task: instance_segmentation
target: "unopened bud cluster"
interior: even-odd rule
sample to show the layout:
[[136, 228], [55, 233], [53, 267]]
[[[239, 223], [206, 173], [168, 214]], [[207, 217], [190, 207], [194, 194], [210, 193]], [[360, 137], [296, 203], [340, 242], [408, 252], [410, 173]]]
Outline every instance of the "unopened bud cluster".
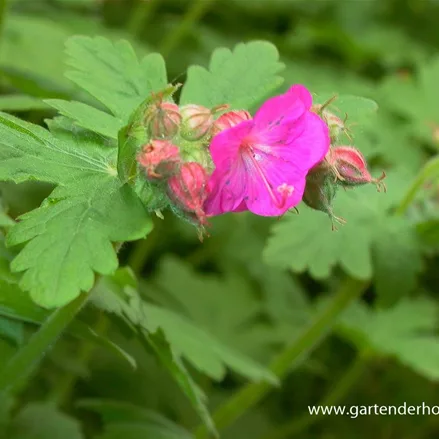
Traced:
[[[308, 172], [306, 187], [304, 192], [303, 201], [310, 207], [316, 210], [322, 211], [328, 214], [333, 222], [333, 229], [335, 220], [343, 225], [346, 221], [342, 218], [335, 216], [333, 210], [333, 203], [339, 187], [345, 188], [350, 188], [361, 185], [370, 184], [375, 184], [378, 191], [385, 191], [386, 187], [383, 181], [385, 177], [384, 171], [379, 178], [373, 178], [369, 171], [366, 160], [359, 150], [351, 146], [332, 146], [323, 160]], [[343, 121], [334, 114], [325, 109], [326, 104], [314, 106], [314, 110], [325, 121], [328, 126], [332, 144], [338, 141], [343, 133], [347, 134], [346, 128]]]
[[219, 132], [251, 117], [246, 111], [224, 113], [230, 106], [222, 105], [210, 109], [200, 105], [188, 104], [180, 107], [172, 102], [166, 101], [160, 96], [153, 96], [152, 102], [148, 105], [144, 113], [142, 124], [145, 130], [145, 137], [149, 140], [140, 149], [137, 156], [137, 161], [145, 176], [152, 184], [162, 187], [169, 199], [173, 210], [202, 229], [207, 223], [206, 215], [203, 209], [204, 203], [209, 193], [208, 181], [213, 168], [208, 148], [212, 137]]

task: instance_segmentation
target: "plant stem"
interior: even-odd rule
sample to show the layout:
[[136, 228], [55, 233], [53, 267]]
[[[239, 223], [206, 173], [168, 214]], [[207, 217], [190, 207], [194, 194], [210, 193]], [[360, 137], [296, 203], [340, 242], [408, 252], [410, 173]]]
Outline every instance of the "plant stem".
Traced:
[[[69, 372], [66, 372], [54, 390], [49, 400], [57, 406], [62, 406], [65, 402], [69, 400], [70, 395], [78, 378], [77, 374]], [[79, 364], [86, 366], [89, 361], [96, 347], [96, 345], [90, 341], [82, 340], [79, 345], [78, 351], [76, 356]], [[106, 317], [103, 311], [100, 311], [94, 329], [96, 333], [102, 335], [108, 330], [109, 321]]]
[[[321, 312], [304, 332], [296, 339], [294, 343], [287, 347], [275, 358], [269, 369], [276, 374], [280, 379], [284, 378], [290, 371], [293, 365], [297, 363], [300, 359], [314, 349], [318, 344], [331, 329], [337, 318], [346, 307], [354, 300], [362, 294], [368, 284], [367, 282], [358, 280], [348, 277], [343, 284], [329, 305]], [[219, 430], [223, 429], [240, 417], [247, 411], [255, 405], [271, 390], [270, 384], [263, 382], [246, 384], [246, 386], [232, 397], [214, 413], [213, 418], [216, 425]], [[196, 439], [204, 439], [208, 438], [208, 434], [204, 427], [199, 427], [196, 433]]]
[[150, 254], [153, 250], [155, 246], [160, 235], [159, 231], [156, 229], [161, 226], [157, 226], [151, 234], [146, 238], [140, 240], [136, 242], [128, 260], [128, 264], [136, 275], [140, 274]]
[[44, 355], [54, 344], [61, 334], [78, 313], [88, 298], [88, 294], [83, 293], [74, 300], [66, 305], [54, 311], [37, 331], [32, 335], [27, 344], [20, 349], [4, 366], [0, 371], [0, 394], [8, 392], [12, 392], [16, 391], [18, 386], [26, 382], [37, 366]]
[[406, 211], [415, 198], [419, 190], [428, 179], [436, 175], [439, 175], [439, 155], [427, 162], [424, 167], [420, 172], [412, 184], [396, 210], [396, 215], [403, 215]]
[[[351, 364], [349, 368], [343, 376], [327, 395], [316, 405], [318, 406], [331, 406], [341, 401], [351, 390], [361, 376], [371, 356], [369, 351], [365, 350], [357, 354], [356, 358]], [[261, 439], [284, 439], [290, 436], [297, 435], [317, 422], [322, 419], [324, 415], [320, 414], [311, 416], [308, 412], [301, 416], [282, 426], [275, 431], [266, 435]]]
[[158, 0], [137, 0], [133, 8], [130, 18], [128, 22], [127, 27], [130, 33], [135, 37], [139, 37], [141, 34], [143, 28], [153, 13], [158, 3]]
[[203, 16], [213, 4], [215, 0], [192, 0], [192, 3], [185, 15], [177, 27], [164, 38], [160, 50], [161, 54], [165, 57], [169, 55], [177, 46], [179, 42], [185, 35]]

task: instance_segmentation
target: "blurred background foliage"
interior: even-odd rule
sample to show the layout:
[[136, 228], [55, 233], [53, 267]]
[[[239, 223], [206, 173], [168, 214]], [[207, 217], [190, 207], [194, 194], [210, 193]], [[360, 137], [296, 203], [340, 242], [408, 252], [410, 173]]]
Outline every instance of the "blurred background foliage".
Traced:
[[[39, 124], [54, 114], [41, 98], [86, 99], [64, 76], [64, 42], [71, 34], [102, 35], [112, 40], [129, 39], [140, 55], [159, 50], [166, 58], [169, 78], [184, 83], [186, 68], [192, 64], [208, 65], [210, 55], [216, 47], [232, 47], [240, 41], [269, 40], [277, 46], [284, 64], [285, 90], [291, 83], [303, 83], [317, 96], [337, 93], [364, 96], [377, 101], [380, 112], [366, 120], [355, 120], [355, 107], [347, 117], [355, 134], [353, 142], [366, 156], [377, 174], [386, 169], [388, 194], [376, 194], [374, 188], [359, 189], [354, 193], [340, 194], [335, 208], [349, 223], [337, 233], [331, 231], [329, 218], [300, 206], [300, 214], [277, 220], [241, 214], [212, 219], [212, 236], [201, 245], [193, 228], [167, 213], [165, 220], [155, 219], [155, 228], [147, 240], [123, 246], [120, 255], [122, 265], [129, 265], [138, 277], [138, 290], [145, 301], [181, 315], [196, 328], [187, 338], [196, 340], [200, 329], [232, 348], [267, 366], [275, 354], [296, 338], [348, 276], [364, 281], [364, 296], [341, 316], [334, 331], [311, 354], [295, 365], [281, 387], [273, 391], [259, 405], [221, 433], [223, 438], [281, 439], [291, 437], [333, 439], [378, 437], [385, 439], [426, 439], [439, 435], [438, 417], [417, 416], [309, 417], [306, 406], [323, 403], [361, 405], [437, 404], [439, 372], [438, 303], [439, 197], [438, 172], [433, 173], [409, 207], [404, 205], [404, 193], [426, 162], [437, 154], [439, 143], [439, 32], [439, 2], [434, 0], [13, 0], [4, 2], [0, 48], [0, 109]], [[23, 386], [17, 399], [0, 401], [0, 423], [6, 439], [89, 438], [159, 439], [186, 438], [190, 435], [169, 421], [191, 430], [198, 422], [195, 413], [166, 372], [120, 322], [86, 308], [77, 326], [58, 342], [30, 382]], [[0, 359], [7, 361], [48, 314], [34, 307], [12, 281], [7, 262], [13, 257], [2, 245], [0, 310], [5, 317], [0, 322]], [[3, 202], [12, 218], [37, 207], [52, 187], [29, 182], [21, 185], [1, 184]], [[188, 365], [198, 384], [206, 391], [212, 412], [244, 383], [233, 371], [217, 373], [216, 380], [198, 371], [196, 360]], [[79, 323], [90, 325], [105, 339], [93, 344], [78, 335], [84, 329]], [[195, 355], [200, 361], [210, 354], [201, 343]], [[126, 353], [116, 355], [105, 340], [117, 343]], [[7, 303], [12, 297], [20, 297], [20, 310]], [[173, 320], [167, 330], [178, 335], [179, 323]], [[7, 228], [9, 217], [3, 217], [0, 225]], [[130, 366], [131, 358], [136, 358], [137, 370]]]

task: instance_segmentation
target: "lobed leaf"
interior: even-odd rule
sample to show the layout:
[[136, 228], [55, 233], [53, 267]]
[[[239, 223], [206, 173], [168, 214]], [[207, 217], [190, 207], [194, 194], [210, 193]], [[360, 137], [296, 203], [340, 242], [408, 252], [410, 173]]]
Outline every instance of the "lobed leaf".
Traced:
[[127, 122], [130, 115], [142, 102], [152, 92], [162, 89], [167, 85], [166, 69], [163, 57], [158, 54], [150, 54], [139, 61], [132, 47], [127, 41], [123, 40], [113, 43], [108, 39], [101, 37], [92, 38], [83, 36], [74, 36], [67, 40], [66, 47], [68, 58], [67, 64], [73, 68], [65, 75], [71, 80], [94, 97], [110, 110], [119, 120]]
[[123, 122], [111, 115], [95, 108], [80, 102], [59, 100], [55, 99], [51, 100], [45, 100], [46, 103], [58, 110], [60, 114], [74, 121], [76, 125], [86, 129], [103, 135], [116, 140], [118, 136], [118, 131], [123, 127]]
[[131, 188], [121, 183], [114, 168], [116, 160], [116, 149], [109, 150], [103, 143], [99, 144], [95, 138], [72, 137], [72, 133], [57, 136], [44, 129], [3, 114], [0, 118], [0, 155], [3, 159], [0, 164], [0, 179], [18, 182], [33, 179], [61, 184], [51, 195], [40, 208], [23, 215], [18, 223], [10, 229], [7, 240], [9, 245], [28, 243], [12, 263], [14, 271], [25, 271], [19, 285], [39, 304], [46, 307], [61, 306], [73, 299], [82, 291], [88, 291], [94, 284], [94, 273], [111, 274], [118, 266], [116, 254], [111, 243], [142, 238], [151, 230], [152, 224], [142, 204]]
[[372, 310], [359, 303], [348, 308], [342, 316], [338, 325], [342, 335], [360, 346], [369, 345], [375, 352], [385, 355], [394, 357], [404, 364], [430, 379], [439, 381], [439, 340], [437, 334], [437, 323], [438, 309], [436, 304], [427, 298], [409, 299], [405, 298], [392, 308], [381, 310]]
[[[361, 279], [377, 278], [379, 286], [378, 292], [387, 296], [382, 298], [383, 303], [394, 300], [396, 296], [404, 295], [412, 289], [421, 267], [421, 249], [412, 224], [406, 219], [389, 214], [391, 207], [395, 205], [403, 190], [404, 184], [400, 176], [394, 175], [388, 179], [389, 193], [377, 195], [375, 187], [370, 186], [339, 193], [334, 204], [334, 213], [348, 219], [347, 225], [339, 226], [337, 231], [331, 231], [331, 223], [328, 217], [305, 206], [300, 207], [300, 215], [288, 215], [272, 228], [273, 232], [264, 251], [264, 257], [267, 263], [279, 267], [288, 268], [298, 272], [308, 271], [312, 276], [318, 279], [328, 278], [334, 268], [339, 265], [351, 276]], [[387, 297], [390, 288], [400, 288], [394, 294], [390, 291], [391, 297]], [[392, 256], [395, 260], [389, 260], [389, 246], [392, 246]], [[399, 233], [404, 233], [404, 238], [399, 237]], [[385, 264], [381, 264], [382, 260], [387, 260]]]
[[180, 103], [185, 104], [194, 103], [210, 107], [222, 104], [230, 104], [232, 108], [238, 109], [250, 107], [267, 96], [283, 83], [283, 79], [276, 74], [285, 67], [279, 61], [279, 55], [275, 46], [270, 43], [261, 41], [237, 44], [233, 51], [225, 48], [216, 49], [212, 55], [208, 70], [199, 66], [192, 66], [188, 68], [187, 79], [182, 91]]

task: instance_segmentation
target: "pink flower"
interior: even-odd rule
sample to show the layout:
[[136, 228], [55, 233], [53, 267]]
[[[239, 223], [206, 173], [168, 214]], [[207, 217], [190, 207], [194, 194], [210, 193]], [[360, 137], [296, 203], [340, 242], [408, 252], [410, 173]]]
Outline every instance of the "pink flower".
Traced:
[[307, 173], [315, 165], [323, 159], [328, 151], [330, 140], [327, 126], [319, 116], [310, 111], [312, 103], [312, 97], [306, 88], [300, 85], [295, 85], [284, 94], [277, 96], [266, 101], [251, 120], [246, 120], [217, 134], [211, 142], [210, 149], [215, 169], [209, 181], [210, 194], [205, 205], [206, 212], [209, 216], [247, 210], [262, 216], [276, 216], [281, 215], [301, 201], [305, 186]]

